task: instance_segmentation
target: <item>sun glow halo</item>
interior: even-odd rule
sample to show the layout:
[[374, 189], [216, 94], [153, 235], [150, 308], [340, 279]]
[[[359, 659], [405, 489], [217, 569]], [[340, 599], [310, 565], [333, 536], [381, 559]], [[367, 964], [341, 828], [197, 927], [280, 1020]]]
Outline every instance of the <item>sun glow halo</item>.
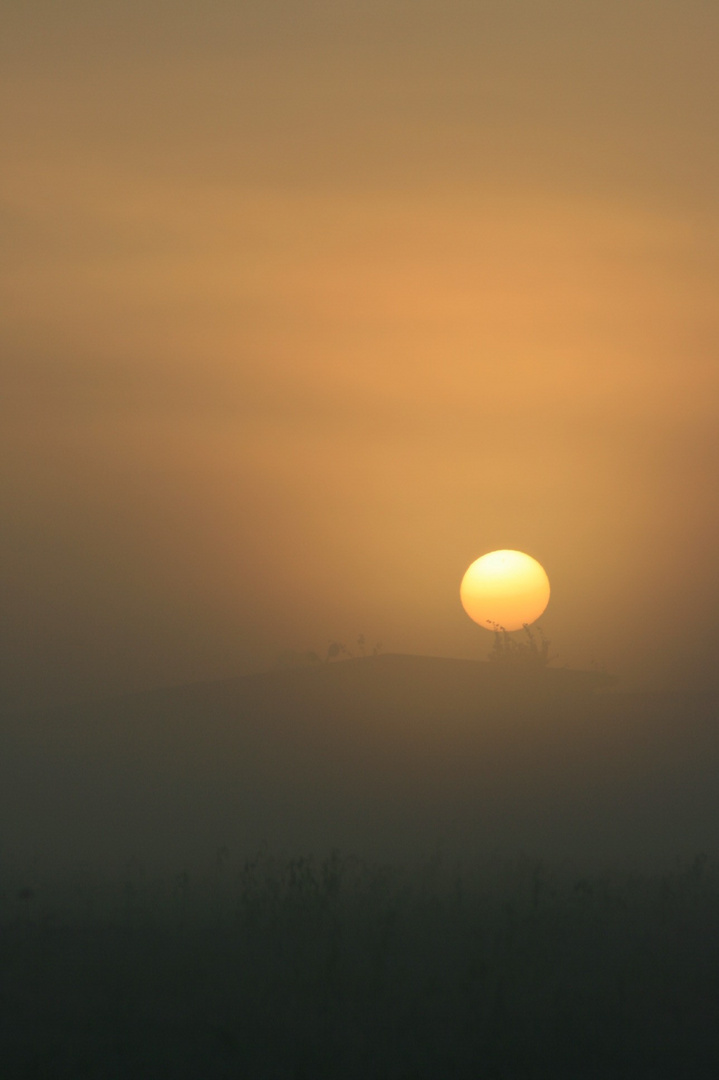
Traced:
[[536, 560], [522, 552], [505, 549], [491, 552], [481, 557], [471, 564], [463, 577], [460, 589], [461, 602], [467, 614], [480, 625], [490, 630], [500, 627], [508, 631], [521, 629], [523, 625], [533, 623], [542, 615], [549, 601], [550, 589], [548, 577], [542, 566]]

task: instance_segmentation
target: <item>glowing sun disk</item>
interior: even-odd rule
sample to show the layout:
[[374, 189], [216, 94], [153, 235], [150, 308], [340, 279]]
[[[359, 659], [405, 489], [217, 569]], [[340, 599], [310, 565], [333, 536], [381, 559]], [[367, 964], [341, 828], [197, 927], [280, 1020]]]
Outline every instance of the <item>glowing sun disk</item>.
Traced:
[[460, 598], [465, 611], [474, 621], [490, 630], [500, 627], [508, 631], [521, 629], [523, 625], [534, 623], [544, 611], [549, 601], [550, 589], [548, 577], [542, 566], [530, 556], [515, 550], [504, 549], [488, 553], [471, 564], [463, 577], [460, 589]]

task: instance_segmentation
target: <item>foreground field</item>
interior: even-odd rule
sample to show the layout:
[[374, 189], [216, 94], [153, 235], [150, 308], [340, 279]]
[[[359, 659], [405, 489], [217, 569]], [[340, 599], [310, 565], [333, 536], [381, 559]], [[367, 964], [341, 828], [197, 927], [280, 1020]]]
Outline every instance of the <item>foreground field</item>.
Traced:
[[87, 877], [61, 892], [46, 885], [8, 887], [2, 896], [2, 1004], [0, 1072], [4, 1078], [131, 1078], [251, 1078], [255, 1080], [480, 1080], [715, 1077], [719, 1060], [719, 870], [702, 856], [671, 874], [580, 877], [569, 866], [494, 857], [453, 866], [440, 858], [409, 868], [371, 866], [351, 858], [276, 860], [266, 855], [235, 864], [222, 849], [205, 877], [150, 878], [136, 865], [120, 883]]

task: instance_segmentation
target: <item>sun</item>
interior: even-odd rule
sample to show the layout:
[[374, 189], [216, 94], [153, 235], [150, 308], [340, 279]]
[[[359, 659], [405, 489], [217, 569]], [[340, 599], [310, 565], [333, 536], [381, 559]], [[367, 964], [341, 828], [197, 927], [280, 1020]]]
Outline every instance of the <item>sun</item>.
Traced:
[[464, 575], [460, 588], [460, 598], [466, 613], [478, 624], [490, 630], [500, 627], [508, 631], [517, 630], [537, 620], [545, 610], [549, 601], [550, 589], [548, 577], [540, 563], [525, 553], [514, 550], [497, 550], [484, 555], [471, 564]]

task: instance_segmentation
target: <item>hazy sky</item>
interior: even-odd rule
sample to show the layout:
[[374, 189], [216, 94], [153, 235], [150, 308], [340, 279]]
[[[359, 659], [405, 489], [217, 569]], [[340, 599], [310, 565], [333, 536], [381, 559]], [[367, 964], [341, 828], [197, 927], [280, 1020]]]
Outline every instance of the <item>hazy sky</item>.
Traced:
[[594, 659], [634, 683], [680, 682], [710, 672], [719, 643], [719, 7], [705, 0], [382, 0], [376, 3], [147, 0], [0, 0], [2, 125], [0, 319], [0, 613], [3, 691], [13, 702], [80, 696], [232, 674], [269, 661], [283, 648], [324, 650], [331, 639], [382, 641], [386, 650], [484, 657], [493, 641], [463, 614], [457, 590], [467, 564], [494, 547], [519, 547], [542, 561], [554, 589], [543, 624], [561, 663], [587, 667]]

